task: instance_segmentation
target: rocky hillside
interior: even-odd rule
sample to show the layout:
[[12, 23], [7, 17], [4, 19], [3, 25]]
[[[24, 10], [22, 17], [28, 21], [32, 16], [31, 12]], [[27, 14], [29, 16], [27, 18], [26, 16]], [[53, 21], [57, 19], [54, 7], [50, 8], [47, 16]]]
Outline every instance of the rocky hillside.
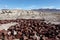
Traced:
[[47, 12], [41, 11], [37, 12], [39, 11], [30, 10], [26, 10], [14, 9], [4, 9], [0, 10], [0, 20], [10, 20], [14, 19], [12, 20], [17, 19], [45, 19], [48, 23], [48, 21], [53, 23], [57, 22], [55, 23], [60, 23], [60, 12]]

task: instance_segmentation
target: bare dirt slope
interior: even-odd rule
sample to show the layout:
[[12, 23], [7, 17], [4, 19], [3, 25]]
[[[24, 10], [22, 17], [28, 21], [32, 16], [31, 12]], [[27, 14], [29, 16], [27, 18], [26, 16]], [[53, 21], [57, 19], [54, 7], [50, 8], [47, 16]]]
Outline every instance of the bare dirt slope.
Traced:
[[46, 19], [44, 20], [54, 23], [54, 22], [58, 23], [56, 22], [60, 23], [60, 13], [56, 12], [57, 13], [47, 12], [40, 12], [29, 10], [25, 10], [13, 9], [8, 10], [10, 9], [2, 9], [4, 10], [0, 10], [0, 20], [5, 20], [18, 19]]

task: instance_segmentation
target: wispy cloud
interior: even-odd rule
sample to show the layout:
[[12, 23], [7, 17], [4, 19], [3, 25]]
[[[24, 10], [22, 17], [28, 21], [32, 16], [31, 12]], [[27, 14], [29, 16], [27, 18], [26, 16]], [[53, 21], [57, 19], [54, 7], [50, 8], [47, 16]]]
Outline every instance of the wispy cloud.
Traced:
[[54, 6], [40, 6], [32, 5], [25, 8], [26, 9], [38, 9], [42, 8], [43, 9], [48, 9], [46, 8], [53, 9], [55, 8], [58, 9]]
[[38, 9], [40, 7], [35, 5], [31, 5], [24, 8], [25, 9], [29, 9], [27, 10], [34, 9]]
[[45, 6], [40, 8], [46, 9], [47, 8], [52, 9], [56, 7], [54, 6]]
[[8, 5], [4, 5], [4, 8], [8, 8]]
[[59, 8], [55, 6], [41, 6], [37, 5], [39, 6], [35, 5], [25, 6], [26, 7], [22, 6], [18, 7], [14, 7], [10, 8], [12, 7], [6, 4], [3, 5], [0, 5], [0, 9], [22, 9], [26, 10], [35, 9], [42, 9], [40, 8], [44, 9], [48, 9], [46, 8], [53, 9], [60, 9], [60, 8]]
[[8, 5], [4, 4], [0, 4], [0, 9], [3, 9], [8, 8]]
[[27, 8], [29, 9], [33, 9], [37, 7], [34, 5], [29, 6]]

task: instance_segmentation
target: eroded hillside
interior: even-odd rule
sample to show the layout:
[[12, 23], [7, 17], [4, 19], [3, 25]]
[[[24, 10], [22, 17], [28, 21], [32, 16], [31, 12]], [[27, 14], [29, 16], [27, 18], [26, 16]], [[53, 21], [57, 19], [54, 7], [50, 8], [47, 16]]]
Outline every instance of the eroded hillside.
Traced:
[[53, 23], [56, 22], [57, 23], [58, 22], [59, 24], [60, 20], [60, 13], [58, 12], [55, 13], [51, 12], [40, 12], [29, 10], [25, 10], [13, 9], [4, 9], [0, 10], [0, 20], [10, 20], [14, 19], [12, 20], [17, 19], [45, 19], [48, 23], [48, 21]]

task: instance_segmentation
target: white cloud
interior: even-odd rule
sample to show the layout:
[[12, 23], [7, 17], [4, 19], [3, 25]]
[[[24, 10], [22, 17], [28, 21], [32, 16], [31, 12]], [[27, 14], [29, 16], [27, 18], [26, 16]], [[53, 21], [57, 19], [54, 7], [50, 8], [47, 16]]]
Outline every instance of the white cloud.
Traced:
[[60, 9], [60, 8], [54, 8], [56, 9]]
[[34, 5], [32, 5], [26, 8], [33, 9], [37, 7]]
[[25, 8], [28, 9], [41, 9], [39, 8], [46, 9], [46, 8], [53, 9], [57, 7], [53, 6], [40, 6], [32, 5]]
[[42, 9], [40, 8], [45, 9], [47, 8], [52, 9], [60, 9], [60, 8], [59, 8], [55, 6], [41, 6], [33, 5], [22, 7], [16, 7], [12, 8], [14, 7], [10, 8], [10, 5], [9, 7], [6, 3], [5, 5], [0, 5], [0, 10], [1, 8], [4, 9], [22, 9], [26, 10], [35, 9]]
[[46, 9], [47, 8], [52, 9], [56, 7], [54, 6], [45, 6], [40, 8]]
[[0, 9], [7, 9], [8, 7], [8, 5], [4, 4], [5, 5], [1, 4], [0, 5]]
[[31, 5], [24, 8], [25, 9], [29, 9], [27, 10], [34, 9], [40, 8], [35, 5]]

